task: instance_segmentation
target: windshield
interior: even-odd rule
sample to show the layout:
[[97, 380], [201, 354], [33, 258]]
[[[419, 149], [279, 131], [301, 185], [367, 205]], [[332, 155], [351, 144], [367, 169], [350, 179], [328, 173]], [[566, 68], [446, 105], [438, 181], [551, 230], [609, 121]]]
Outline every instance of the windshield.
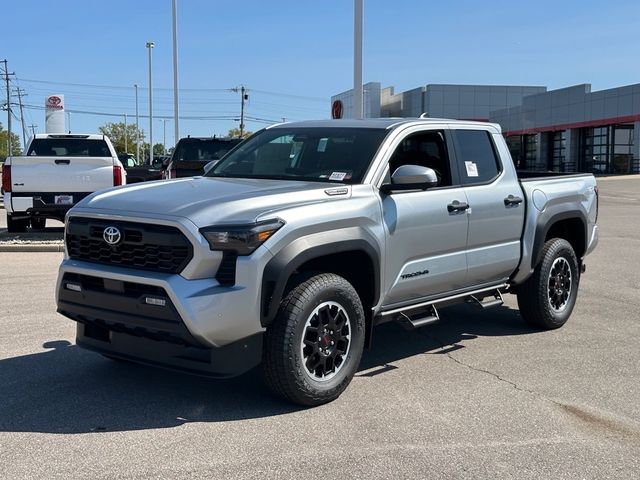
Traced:
[[281, 127], [260, 132], [249, 139], [231, 153], [206, 175], [212, 177], [262, 178], [352, 183], [360, 183], [374, 156], [389, 131], [381, 129], [361, 128], [291, 128]]
[[106, 142], [102, 139], [70, 138], [34, 138], [31, 143], [27, 155], [30, 156], [60, 156], [83, 157], [110, 157], [111, 153]]
[[174, 161], [195, 161], [208, 162], [212, 160], [216, 160], [221, 158], [241, 140], [227, 140], [227, 141], [215, 139], [202, 140], [194, 139], [190, 139], [185, 141], [180, 141], [177, 146], [174, 156]]

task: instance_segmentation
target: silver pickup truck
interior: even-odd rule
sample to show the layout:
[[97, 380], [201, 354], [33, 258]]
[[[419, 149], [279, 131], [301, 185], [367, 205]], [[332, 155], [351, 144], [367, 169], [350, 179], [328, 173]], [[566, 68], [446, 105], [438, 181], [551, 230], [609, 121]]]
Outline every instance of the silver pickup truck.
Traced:
[[60, 267], [57, 288], [57, 311], [77, 322], [77, 345], [113, 358], [219, 377], [238, 375], [262, 363], [267, 384], [286, 400], [312, 406], [337, 399], [357, 371], [364, 348], [370, 344], [374, 325], [394, 320], [414, 329], [439, 321], [438, 308], [457, 302], [470, 302], [484, 309], [502, 304], [504, 294], [516, 293], [522, 317], [536, 327], [550, 329], [564, 325], [574, 308], [585, 257], [597, 246], [597, 188], [593, 175], [517, 174], [498, 125], [438, 119], [379, 119], [284, 123], [264, 129], [242, 143], [200, 177], [121, 187], [87, 196], [66, 217], [66, 256]]

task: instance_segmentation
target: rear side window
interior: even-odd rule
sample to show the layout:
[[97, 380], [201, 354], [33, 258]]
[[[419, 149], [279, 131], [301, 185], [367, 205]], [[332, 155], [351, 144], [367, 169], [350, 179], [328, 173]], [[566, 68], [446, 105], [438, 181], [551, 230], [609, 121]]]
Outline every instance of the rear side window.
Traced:
[[35, 138], [31, 143], [27, 155], [30, 156], [55, 156], [78, 157], [110, 157], [111, 153], [106, 142], [102, 139], [68, 138]]
[[456, 141], [456, 154], [462, 181], [463, 184], [487, 183], [496, 178], [500, 171], [500, 167], [493, 143], [488, 132], [483, 130], [453, 130]]

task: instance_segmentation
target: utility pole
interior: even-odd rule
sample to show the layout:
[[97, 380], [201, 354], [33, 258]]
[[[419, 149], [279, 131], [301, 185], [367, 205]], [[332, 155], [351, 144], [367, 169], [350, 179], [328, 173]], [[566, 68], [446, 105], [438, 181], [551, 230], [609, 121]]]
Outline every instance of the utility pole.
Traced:
[[26, 138], [26, 129], [23, 109], [22, 96], [27, 96], [22, 89], [18, 87], [16, 90], [18, 96], [19, 102], [20, 114], [22, 130], [23, 143], [25, 150], [27, 145]]
[[241, 88], [236, 87], [230, 90], [237, 93], [240, 92], [241, 96], [241, 112], [239, 130], [240, 128], [240, 138], [242, 138], [244, 133], [244, 109], [245, 103], [248, 99], [247, 89], [243, 86], [239, 87]]
[[128, 147], [127, 128], [127, 115], [125, 112], [124, 117], [124, 133], [125, 149], [125, 153], [128, 153]]
[[12, 71], [11, 74], [8, 70], [7, 60], [5, 59], [0, 63], [4, 63], [4, 74], [6, 89], [6, 97], [7, 119], [7, 128], [8, 132], [7, 141], [7, 155], [10, 156], [12, 155], [12, 144], [11, 139], [12, 127], [10, 95], [9, 76], [15, 75]]
[[30, 127], [32, 131], [32, 135], [35, 136], [35, 128], [38, 126], [34, 124], [30, 124], [32, 125], [29, 125], [29, 129]]

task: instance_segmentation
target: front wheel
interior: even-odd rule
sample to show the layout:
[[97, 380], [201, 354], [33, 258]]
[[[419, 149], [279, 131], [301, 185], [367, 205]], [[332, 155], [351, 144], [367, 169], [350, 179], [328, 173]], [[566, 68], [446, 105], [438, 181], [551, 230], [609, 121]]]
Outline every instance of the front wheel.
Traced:
[[555, 238], [546, 242], [542, 251], [542, 258], [531, 277], [520, 287], [517, 295], [518, 303], [521, 314], [527, 323], [538, 328], [553, 329], [561, 327], [569, 318], [575, 305], [580, 277], [579, 264], [574, 251], [570, 243], [563, 239]]
[[288, 293], [281, 303], [277, 316], [266, 331], [263, 367], [267, 384], [277, 394], [292, 402], [307, 406], [314, 406], [333, 401], [347, 388], [358, 368], [364, 347], [365, 320], [363, 308], [359, 297], [352, 285], [343, 278], [334, 274], [319, 274], [301, 282]]

